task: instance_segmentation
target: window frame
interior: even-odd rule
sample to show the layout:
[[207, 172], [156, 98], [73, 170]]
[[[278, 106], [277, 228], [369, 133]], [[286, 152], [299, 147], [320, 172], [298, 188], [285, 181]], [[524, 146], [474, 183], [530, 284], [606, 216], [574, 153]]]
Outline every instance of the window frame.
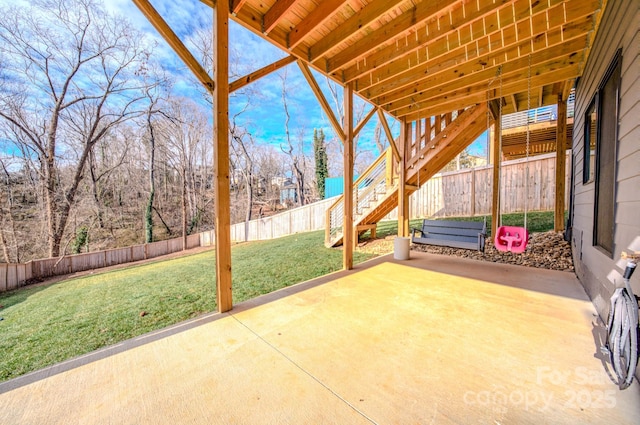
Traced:
[[[617, 158], [619, 131], [620, 96], [622, 77], [622, 48], [618, 50], [610, 62], [599, 84], [595, 94], [597, 116], [596, 127], [596, 143], [594, 183], [594, 207], [592, 245], [608, 257], [612, 258], [615, 251], [615, 228], [617, 173]], [[602, 121], [605, 116], [614, 120], [614, 139], [610, 148], [613, 149], [612, 156], [613, 160], [612, 165], [611, 197], [612, 201], [611, 222], [611, 250], [601, 244], [602, 239], [600, 233], [608, 230], [598, 228], [598, 220], [600, 216], [599, 208], [601, 197], [607, 195], [600, 190], [601, 176], [603, 143], [608, 142], [603, 139], [602, 133], [603, 129]], [[599, 112], [603, 110], [602, 104], [604, 99], [602, 93], [617, 69], [619, 70], [618, 79], [615, 89], [615, 113], [612, 119], [610, 114], [605, 115]]]
[[[582, 182], [584, 186], [595, 182], [596, 163], [595, 159], [592, 170], [591, 157], [591, 136], [595, 137], [594, 159], [597, 158], [597, 152], [599, 129], [599, 113], [598, 109], [599, 103], [599, 89], [593, 96], [584, 114], [584, 129], [583, 152], [583, 177]], [[594, 111], [596, 114], [595, 130], [592, 135], [591, 128], [591, 115]]]

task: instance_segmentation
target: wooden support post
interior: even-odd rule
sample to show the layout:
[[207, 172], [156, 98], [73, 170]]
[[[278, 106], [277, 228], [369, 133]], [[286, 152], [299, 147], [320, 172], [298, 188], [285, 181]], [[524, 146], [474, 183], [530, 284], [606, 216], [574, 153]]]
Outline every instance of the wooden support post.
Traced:
[[493, 173], [492, 180], [492, 226], [491, 233], [495, 237], [496, 231], [501, 224], [500, 219], [500, 173], [501, 151], [499, 144], [499, 137], [501, 117], [499, 117], [495, 120], [491, 134], [492, 138], [491, 143], [493, 147], [492, 152]]
[[218, 1], [213, 9], [213, 33], [215, 39], [213, 45], [215, 90], [213, 92], [214, 120], [214, 153], [215, 217], [216, 261], [216, 283], [217, 293], [216, 297], [218, 312], [225, 312], [231, 310], [233, 304], [232, 297], [231, 245], [230, 238], [230, 191], [229, 168], [229, 132], [228, 101], [229, 97], [228, 70], [228, 35], [229, 1]]
[[344, 203], [343, 236], [343, 269], [348, 270], [353, 269], [353, 232], [354, 228], [353, 217], [353, 175], [354, 153], [353, 140], [354, 136], [353, 117], [353, 86], [351, 82], [345, 86], [344, 95], [344, 195], [343, 193]]
[[564, 214], [565, 206], [566, 156], [567, 110], [567, 104], [566, 100], [560, 94], [558, 98], [557, 111], [556, 142], [556, 160], [555, 193], [554, 231], [564, 231]]
[[401, 123], [401, 131], [399, 143], [402, 148], [399, 174], [398, 195], [398, 236], [405, 237], [409, 236], [409, 207], [408, 196], [406, 190], [406, 182], [407, 174], [406, 169], [408, 161], [408, 157], [410, 150], [410, 140], [412, 125], [403, 120]]

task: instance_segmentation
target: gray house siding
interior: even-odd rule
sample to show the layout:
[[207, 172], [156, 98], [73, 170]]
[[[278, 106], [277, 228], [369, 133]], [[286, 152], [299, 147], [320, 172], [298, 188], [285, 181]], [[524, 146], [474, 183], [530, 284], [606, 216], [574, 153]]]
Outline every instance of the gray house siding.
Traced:
[[[609, 0], [598, 32], [594, 38], [590, 55], [576, 89], [576, 103], [573, 145], [573, 227], [572, 238], [573, 252], [577, 275], [594, 303], [601, 317], [605, 318], [608, 313], [608, 300], [614, 289], [614, 281], [620, 279], [623, 263], [620, 259], [621, 251], [640, 250], [640, 0]], [[583, 184], [585, 114], [619, 48], [622, 56], [619, 98], [619, 115], [617, 144], [615, 148], [615, 184], [613, 196], [614, 202], [614, 243], [612, 255], [594, 246], [595, 181]], [[634, 291], [640, 295], [640, 273], [636, 273], [632, 280]]]

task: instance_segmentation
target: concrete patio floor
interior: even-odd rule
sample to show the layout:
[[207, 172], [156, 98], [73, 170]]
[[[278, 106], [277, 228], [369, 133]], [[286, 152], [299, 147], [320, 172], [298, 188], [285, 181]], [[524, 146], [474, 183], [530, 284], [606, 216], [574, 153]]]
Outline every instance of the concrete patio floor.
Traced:
[[595, 311], [574, 274], [482, 262], [413, 252], [410, 261], [394, 261], [388, 256], [362, 264], [352, 271], [336, 273], [240, 304], [229, 314], [212, 314], [0, 384], [0, 424], [498, 424], [640, 424], [640, 389], [637, 383], [622, 392], [608, 378], [598, 351], [602, 329], [596, 325]]

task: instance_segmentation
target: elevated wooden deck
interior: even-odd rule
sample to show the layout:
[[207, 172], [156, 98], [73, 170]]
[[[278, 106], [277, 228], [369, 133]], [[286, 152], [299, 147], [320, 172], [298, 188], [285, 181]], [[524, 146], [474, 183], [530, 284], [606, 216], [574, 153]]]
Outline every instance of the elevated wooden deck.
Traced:
[[[532, 124], [529, 127], [530, 155], [537, 155], [556, 152], [557, 128], [557, 121], [553, 120]], [[526, 148], [527, 126], [520, 126], [503, 130], [502, 139], [503, 153], [506, 160], [524, 158], [526, 155]], [[573, 141], [573, 117], [567, 118], [566, 131], [566, 137], [565, 150], [571, 149]]]
[[422, 423], [447, 424], [636, 424], [640, 415], [640, 387], [636, 384], [622, 392], [608, 379], [598, 354], [600, 329], [593, 326], [595, 310], [573, 274], [489, 263], [413, 252], [410, 261], [395, 262], [387, 256], [358, 266], [355, 270], [325, 276], [236, 306], [231, 314], [211, 314], [0, 385], [0, 424], [177, 424], [399, 424]]

